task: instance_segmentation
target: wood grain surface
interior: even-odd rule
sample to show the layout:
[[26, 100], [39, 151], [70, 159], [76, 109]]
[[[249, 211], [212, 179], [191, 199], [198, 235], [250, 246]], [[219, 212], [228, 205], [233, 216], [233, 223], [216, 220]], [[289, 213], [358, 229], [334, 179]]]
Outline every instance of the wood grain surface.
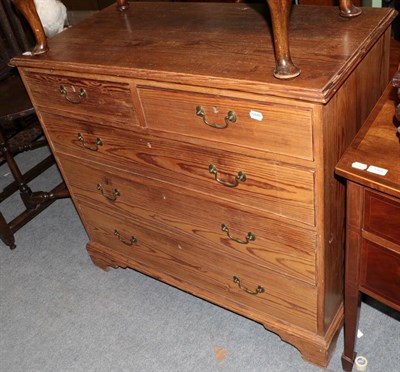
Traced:
[[[133, 267], [137, 262], [157, 272], [156, 276], [169, 282], [168, 276], [172, 276], [181, 282], [185, 288], [193, 287], [198, 288], [209, 293], [208, 297], [219, 298], [218, 303], [224, 303], [226, 307], [232, 302], [244, 309], [253, 311], [276, 320], [287, 319], [294, 325], [300, 325], [305, 328], [315, 332], [315, 311], [316, 293], [314, 288], [303, 283], [290, 281], [275, 272], [271, 272], [242, 264], [242, 261], [230, 256], [222, 254], [206, 245], [200, 250], [194, 243], [187, 240], [183, 237], [177, 239], [169, 234], [147, 230], [140, 225], [132, 225], [120, 221], [122, 216], [107, 208], [81, 205], [82, 213], [87, 223], [88, 231], [93, 237], [92, 241], [100, 243], [109, 250], [113, 250], [116, 255], [124, 256]], [[115, 225], [128, 236], [134, 231], [138, 241], [135, 245], [129, 246], [119, 241], [114, 235]], [[233, 281], [235, 275], [241, 279], [241, 284], [251, 291], [255, 291], [258, 285], [264, 286], [265, 292], [258, 295], [251, 295], [239, 289]]]
[[[290, 18], [292, 54], [304, 67], [299, 79], [282, 82], [272, 77], [274, 59], [267, 7], [254, 4], [134, 3], [123, 14], [112, 6], [49, 40], [50, 50], [46, 55], [15, 58], [45, 132], [90, 238], [87, 248], [94, 263], [103, 269], [125, 267], [136, 269], [257, 321], [297, 347], [305, 359], [325, 367], [334, 348], [343, 317], [343, 259], [345, 187], [334, 175], [335, 165], [369, 114], [388, 83], [390, 31], [389, 25], [396, 12], [389, 9], [367, 9], [356, 20], [339, 17], [337, 7], [295, 6]], [[236, 120], [230, 120], [226, 129], [211, 128], [206, 122], [223, 126], [229, 111], [235, 112]], [[202, 106], [206, 118], [199, 116], [197, 106]], [[240, 277], [240, 286], [232, 280], [234, 276]]]
[[[375, 109], [368, 118], [363, 127], [336, 167], [336, 173], [353, 181], [396, 197], [400, 197], [400, 151], [399, 138], [396, 133], [397, 128], [397, 124], [394, 118], [397, 96], [396, 88], [389, 84], [386, 89], [383, 96]], [[384, 177], [373, 173], [355, 169], [351, 166], [356, 161], [368, 165], [372, 165], [389, 170]]]
[[[214, 196], [183, 189], [161, 181], [148, 179], [140, 175], [133, 175], [120, 171], [117, 175], [110, 167], [100, 167], [95, 164], [85, 163], [85, 175], [81, 174], [82, 161], [61, 155], [59, 158], [63, 169], [68, 175], [69, 185], [77, 200], [118, 210], [121, 215], [132, 215], [134, 220], [150, 229], [162, 231], [167, 235], [183, 236], [198, 242], [198, 246], [213, 246], [215, 250], [221, 250], [228, 255], [235, 255], [254, 264], [274, 269], [278, 272], [296, 277], [311, 283], [315, 283], [315, 233], [275, 221], [264, 214]], [[243, 240], [248, 232], [255, 233], [256, 240], [247, 244], [236, 243], [229, 239], [225, 232], [221, 231], [221, 223], [230, 226], [231, 234]], [[110, 201], [96, 190], [97, 183], [101, 183], [108, 194], [117, 188], [121, 195], [114, 201]]]
[[[151, 136], [138, 135], [117, 130], [111, 131], [107, 128], [80, 121], [60, 118], [60, 116], [42, 113], [56, 152], [73, 154], [117, 168], [125, 168], [137, 174], [143, 174], [163, 182], [172, 183], [237, 204], [242, 205], [289, 218], [311, 226], [315, 226], [314, 181], [314, 170], [274, 161], [266, 161], [232, 152], [222, 151], [217, 148], [200, 147]], [[99, 137], [102, 141], [97, 151], [88, 150], [78, 138], [79, 133], [85, 137], [87, 146], [92, 147]], [[221, 181], [238, 186], [226, 187], [215, 180], [215, 175], [210, 173], [209, 165], [214, 165], [217, 170], [217, 176]], [[242, 171], [247, 176], [244, 182], [236, 181], [235, 176]]]
[[47, 54], [31, 57], [19, 57], [12, 60], [14, 64], [20, 66], [36, 66], [89, 73], [108, 74], [113, 71], [122, 76], [191, 84], [200, 86], [226, 88], [249, 92], [322, 102], [327, 102], [389, 25], [396, 13], [391, 8], [365, 8], [362, 17], [347, 19], [340, 16], [337, 7], [293, 6], [289, 27], [292, 56], [302, 68], [302, 74], [296, 79], [282, 83], [273, 77], [272, 72], [275, 62], [270, 29], [268, 8], [266, 4], [188, 3], [148, 3], [132, 2], [128, 10], [122, 13], [111, 7], [50, 39], [49, 44], [50, 50]]
[[[137, 120], [133, 106], [130, 87], [127, 83], [121, 83], [97, 80], [85, 79], [45, 74], [32, 73], [28, 73], [23, 77], [28, 85], [29, 83], [31, 95], [37, 106], [60, 111], [71, 112], [77, 114], [90, 115], [92, 119], [104, 117], [110, 119], [114, 122], [131, 123], [135, 124]], [[67, 98], [60, 91], [61, 85], [67, 90]], [[86, 95], [81, 98], [79, 96], [80, 89], [84, 89]]]

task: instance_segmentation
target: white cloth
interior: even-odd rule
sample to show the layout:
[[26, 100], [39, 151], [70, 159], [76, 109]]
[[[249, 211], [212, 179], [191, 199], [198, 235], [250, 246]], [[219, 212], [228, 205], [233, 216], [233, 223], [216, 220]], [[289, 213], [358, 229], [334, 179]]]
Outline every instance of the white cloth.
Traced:
[[34, 0], [35, 6], [47, 37], [51, 37], [55, 35], [63, 30], [67, 22], [67, 11], [65, 5], [61, 1], [57, 0]]

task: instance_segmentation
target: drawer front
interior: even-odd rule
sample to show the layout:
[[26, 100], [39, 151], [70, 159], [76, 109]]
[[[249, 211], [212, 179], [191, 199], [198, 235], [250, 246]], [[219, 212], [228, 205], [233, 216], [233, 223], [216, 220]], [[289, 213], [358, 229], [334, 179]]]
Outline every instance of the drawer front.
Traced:
[[[122, 214], [103, 205], [94, 207], [81, 203], [79, 207], [91, 241], [102, 245], [113, 254], [117, 254], [128, 266], [142, 270], [168, 283], [168, 278], [174, 278], [174, 284], [179, 283], [179, 287], [212, 301], [229, 308], [238, 309], [245, 315], [256, 314], [260, 317], [272, 317], [315, 331], [316, 325], [316, 289], [303, 283], [292, 280], [270, 271], [246, 264], [235, 258], [223, 255], [207, 246], [199, 245], [182, 237], [177, 238], [144, 228], [136, 220], [126, 213]], [[234, 275], [239, 281], [233, 282]], [[246, 289], [254, 294], [245, 293]], [[261, 293], [260, 285], [264, 291]]]
[[[156, 130], [204, 139], [213, 142], [221, 142], [309, 160], [313, 160], [312, 129], [311, 109], [239, 100], [210, 95], [158, 89], [142, 87], [138, 89], [148, 127]], [[224, 126], [228, 123], [227, 127], [223, 129], [213, 128], [204, 122], [213, 125]], [[227, 114], [234, 111], [234, 116]], [[231, 117], [231, 121], [224, 118]]]
[[105, 205], [110, 209], [114, 209], [120, 213], [133, 215], [148, 229], [196, 242], [200, 246], [214, 247], [213, 249], [288, 276], [315, 285], [315, 259], [316, 241], [315, 232], [303, 229], [240, 209], [232, 203], [228, 204], [217, 200], [209, 195], [198, 193], [154, 180], [121, 172], [117, 175], [108, 167], [97, 168], [94, 164], [85, 163], [81, 160], [60, 156], [61, 165], [75, 200], [96, 205]]
[[42, 117], [51, 140], [56, 152], [71, 154], [115, 167], [128, 169], [138, 174], [145, 174], [150, 177], [209, 194], [235, 204], [239, 204], [276, 214], [311, 225], [315, 225], [314, 190], [314, 170], [287, 164], [259, 159], [225, 151], [215, 148], [200, 147], [165, 139], [136, 134], [131, 132], [114, 129], [80, 120], [65, 118], [53, 114], [43, 113]]
[[109, 119], [109, 124], [121, 126], [121, 124], [138, 125], [138, 122], [132, 100], [131, 90], [128, 84], [122, 83], [52, 75], [27, 72], [25, 75], [25, 79], [29, 87], [35, 105], [39, 107], [43, 110], [58, 111], [72, 113], [83, 117], [90, 116], [92, 120]]
[[365, 197], [364, 230], [395, 243], [400, 244], [400, 202], [377, 193], [366, 190]]
[[361, 264], [360, 283], [361, 287], [385, 299], [387, 304], [394, 304], [400, 307], [400, 254], [364, 239], [361, 252]]

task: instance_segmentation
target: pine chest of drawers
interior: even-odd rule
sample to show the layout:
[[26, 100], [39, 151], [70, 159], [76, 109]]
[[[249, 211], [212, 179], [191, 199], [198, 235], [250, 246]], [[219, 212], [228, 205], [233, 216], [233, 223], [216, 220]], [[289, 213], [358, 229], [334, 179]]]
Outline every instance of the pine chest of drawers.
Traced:
[[363, 15], [353, 20], [342, 19], [334, 7], [294, 7], [291, 20], [291, 53], [302, 67], [302, 75], [294, 80], [280, 81], [272, 77], [274, 58], [268, 24], [268, 10], [242, 4], [133, 3], [125, 13], [117, 12], [113, 6], [49, 40], [50, 52], [39, 56], [14, 58], [13, 63], [18, 66], [90, 239], [87, 249], [94, 263], [104, 269], [122, 267], [133, 268], [259, 322], [299, 349], [305, 359], [322, 366], [327, 364], [342, 323], [344, 188], [334, 177], [334, 166], [379, 97], [387, 83], [390, 24], [395, 12], [385, 9], [365, 9]]

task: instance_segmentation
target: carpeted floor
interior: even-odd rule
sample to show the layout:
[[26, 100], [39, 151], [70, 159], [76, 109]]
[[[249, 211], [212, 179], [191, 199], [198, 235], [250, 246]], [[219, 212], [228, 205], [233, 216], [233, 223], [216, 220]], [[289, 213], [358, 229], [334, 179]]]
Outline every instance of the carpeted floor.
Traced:
[[[16, 234], [17, 249], [11, 252], [4, 244], [0, 244], [0, 372], [95, 372], [125, 371], [136, 372], [212, 372], [216, 371], [237, 372], [312, 372], [323, 370], [304, 362], [296, 349], [256, 323], [129, 269], [112, 270], [107, 273], [94, 266], [85, 251], [87, 236], [70, 199], [56, 202]], [[368, 372], [398, 371], [400, 364], [400, 314], [385, 308], [383, 312], [374, 305], [363, 303], [361, 311], [360, 328], [365, 335], [358, 340], [357, 351], [369, 360]], [[34, 189], [56, 185], [60, 177], [54, 166], [32, 185]], [[1, 211], [8, 220], [20, 209], [19, 198], [11, 198], [0, 205]], [[341, 371], [340, 359], [343, 345], [343, 333], [338, 338], [337, 348], [326, 371]], [[19, 158], [20, 164], [27, 167], [46, 152], [37, 149], [36, 155], [22, 154]], [[0, 189], [11, 178], [5, 165], [0, 170]]]

